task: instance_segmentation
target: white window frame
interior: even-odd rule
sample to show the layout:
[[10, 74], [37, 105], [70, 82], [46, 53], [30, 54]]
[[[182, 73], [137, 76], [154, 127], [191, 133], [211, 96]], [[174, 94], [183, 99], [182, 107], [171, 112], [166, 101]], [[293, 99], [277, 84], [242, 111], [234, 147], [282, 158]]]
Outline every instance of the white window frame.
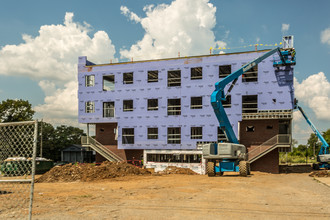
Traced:
[[[115, 102], [103, 102], [103, 117], [106, 118], [111, 117], [109, 118], [114, 117], [115, 117]], [[113, 106], [111, 106], [111, 103], [113, 103]]]
[[[203, 127], [191, 127], [191, 139], [202, 139], [203, 137]], [[200, 130], [200, 134], [199, 132]]]
[[94, 113], [95, 111], [95, 103], [92, 101], [88, 101], [86, 102], [85, 103], [85, 113]]
[[[181, 127], [169, 127], [167, 130], [167, 143], [170, 144], [181, 144]], [[177, 133], [173, 132], [177, 129], [179, 130], [179, 133]]]
[[95, 84], [95, 75], [86, 75], [85, 78], [85, 86], [88, 87], [93, 87]]

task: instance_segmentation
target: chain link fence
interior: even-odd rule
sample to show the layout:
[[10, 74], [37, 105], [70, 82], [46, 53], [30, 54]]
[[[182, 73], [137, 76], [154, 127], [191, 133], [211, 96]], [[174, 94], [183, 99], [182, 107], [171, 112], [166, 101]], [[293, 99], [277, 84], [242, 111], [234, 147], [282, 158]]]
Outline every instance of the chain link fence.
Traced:
[[38, 124], [37, 120], [28, 122], [0, 123], [0, 219], [32, 219], [32, 208], [34, 184], [35, 166]]

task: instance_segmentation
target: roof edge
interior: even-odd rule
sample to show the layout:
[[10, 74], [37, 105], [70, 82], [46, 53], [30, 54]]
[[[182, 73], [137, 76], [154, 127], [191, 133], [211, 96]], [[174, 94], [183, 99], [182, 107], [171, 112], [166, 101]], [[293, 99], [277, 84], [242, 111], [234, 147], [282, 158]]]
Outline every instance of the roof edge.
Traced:
[[[221, 56], [237, 54], [253, 53], [260, 52], [264, 52], [272, 50], [270, 49], [265, 49], [263, 50], [251, 51], [237, 52], [231, 53], [217, 54], [203, 55], [191, 56], [185, 57], [167, 58], [157, 59], [145, 60], [126, 62], [110, 63], [102, 64], [84, 65], [87, 67], [103, 66], [114, 65], [130, 64], [137, 63], [151, 62], [162, 61], [173, 60], [182, 59], [199, 58], [204, 57]], [[87, 60], [88, 62], [89, 63], [93, 63], [91, 62]]]

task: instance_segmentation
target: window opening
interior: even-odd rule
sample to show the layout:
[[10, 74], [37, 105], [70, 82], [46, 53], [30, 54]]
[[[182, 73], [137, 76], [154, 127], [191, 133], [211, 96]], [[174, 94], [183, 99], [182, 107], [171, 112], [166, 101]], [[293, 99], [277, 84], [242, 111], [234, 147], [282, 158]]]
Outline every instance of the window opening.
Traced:
[[167, 111], [168, 115], [181, 115], [181, 99], [168, 99], [168, 104]]
[[202, 78], [202, 67], [194, 67], [196, 68], [191, 68], [191, 80], [203, 79]]
[[181, 128], [179, 127], [174, 127], [172, 128], [168, 128], [167, 136], [168, 140], [168, 144], [180, 144], [181, 142]]
[[217, 127], [217, 142], [227, 142], [227, 138], [225, 132], [219, 127]]
[[114, 117], [115, 113], [115, 103], [113, 102], [104, 102], [103, 105], [103, 117]]
[[227, 95], [226, 100], [221, 102], [223, 103], [222, 104], [224, 108], [231, 108], [231, 95]]
[[150, 162], [156, 162], [175, 163], [201, 163], [202, 157], [200, 154], [147, 154], [147, 161]]
[[123, 100], [123, 111], [133, 111], [133, 100]]
[[253, 126], [247, 126], [246, 128], [246, 132], [254, 132], [255, 131], [255, 127]]
[[231, 65], [223, 65], [219, 66], [219, 78], [223, 78], [229, 75], [230, 73], [231, 75]]
[[242, 76], [242, 82], [257, 82], [258, 80], [258, 65], [257, 65], [253, 67], [249, 70], [245, 72]]
[[123, 73], [123, 84], [133, 84], [133, 72], [126, 72], [128, 73]]
[[154, 111], [158, 110], [158, 99], [148, 99], [148, 105], [147, 110], [150, 111]]
[[158, 128], [148, 128], [148, 139], [158, 139]]
[[191, 109], [202, 109], [203, 105], [202, 101], [202, 97], [191, 97]]
[[95, 75], [86, 75], [85, 78], [85, 86], [87, 87], [91, 87], [95, 85]]
[[148, 71], [148, 83], [154, 82], [158, 82], [158, 71], [156, 70], [154, 71]]
[[191, 139], [202, 139], [202, 127], [191, 127]]
[[257, 113], [258, 111], [258, 96], [256, 95], [244, 95], [246, 96], [242, 96], [242, 113]]
[[122, 144], [134, 144], [134, 128], [123, 128], [122, 131]]
[[106, 75], [104, 76], [103, 77], [103, 91], [113, 91], [115, 88], [115, 76], [113, 75]]
[[173, 71], [168, 71], [168, 87], [177, 86], [181, 86], [181, 70], [177, 70]]
[[85, 113], [94, 113], [95, 111], [95, 106], [94, 102], [89, 101], [85, 103]]

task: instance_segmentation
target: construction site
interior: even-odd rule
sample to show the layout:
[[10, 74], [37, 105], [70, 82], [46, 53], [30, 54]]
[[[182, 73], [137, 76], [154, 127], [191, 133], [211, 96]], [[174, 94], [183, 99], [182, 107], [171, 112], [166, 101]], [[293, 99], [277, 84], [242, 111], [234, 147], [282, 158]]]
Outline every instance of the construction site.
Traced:
[[[0, 160], [1, 164], [0, 187], [0, 198], [4, 205], [0, 209], [0, 219], [21, 219], [19, 213], [28, 213], [35, 219], [212, 219], [329, 219], [330, 188], [330, 163], [329, 145], [299, 105], [295, 98], [293, 84], [296, 53], [293, 47], [293, 36], [285, 36], [281, 48], [232, 53], [119, 63], [95, 64], [83, 56], [78, 59], [78, 82], [79, 122], [86, 125], [87, 135], [82, 137], [81, 147], [71, 146], [72, 154], [69, 148], [62, 152], [62, 158], [75, 158], [78, 162], [55, 166], [43, 175], [36, 175], [35, 170], [39, 163], [36, 159], [37, 122], [12, 123], [0, 125]], [[279, 154], [293, 151], [292, 127], [293, 111], [299, 111], [322, 144], [316, 163], [300, 165], [280, 165]], [[95, 162], [90, 162], [94, 153]], [[27, 190], [31, 183], [31, 194]]]

